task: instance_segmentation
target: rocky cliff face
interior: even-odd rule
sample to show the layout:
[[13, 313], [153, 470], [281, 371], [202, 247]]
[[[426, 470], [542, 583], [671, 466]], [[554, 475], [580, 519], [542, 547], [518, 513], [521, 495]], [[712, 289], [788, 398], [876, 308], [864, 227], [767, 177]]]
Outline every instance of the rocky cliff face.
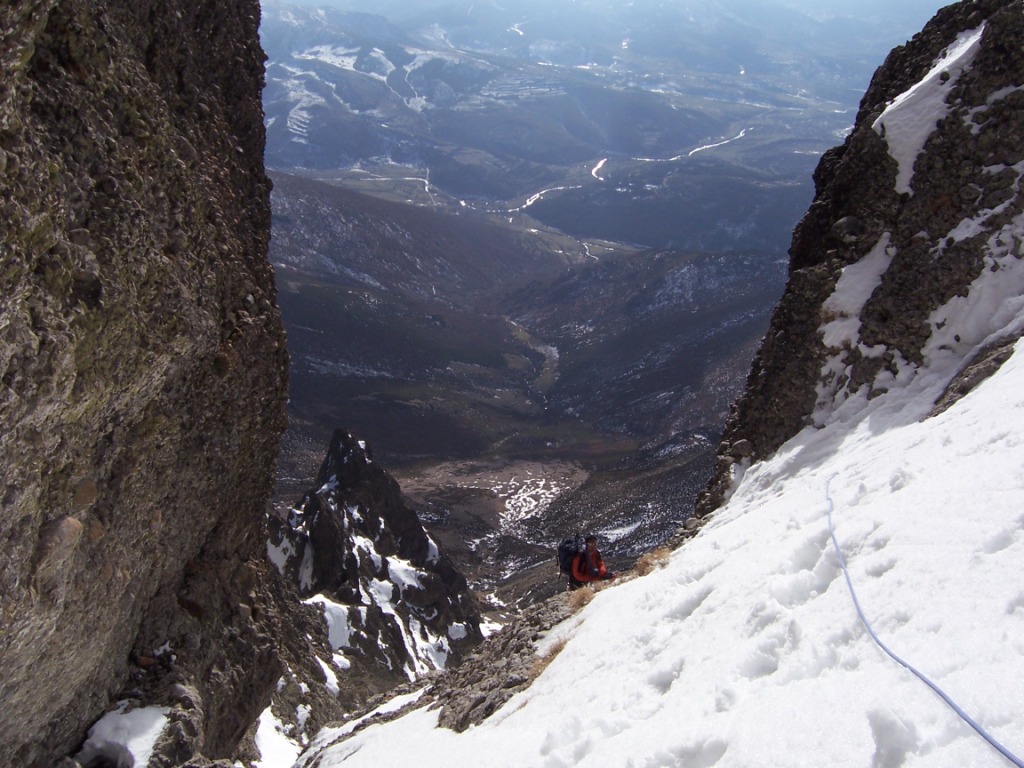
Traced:
[[[745, 393], [730, 415], [713, 480], [697, 506], [701, 515], [713, 510], [727, 493], [738, 465], [770, 454], [799, 430], [839, 418], [844, 402], [881, 396], [895, 383], [927, 373], [936, 359], [947, 353], [969, 359], [951, 383], [943, 400], [960, 395], [981, 375], [998, 367], [999, 349], [1015, 340], [1017, 330], [982, 338], [990, 327], [956, 313], [956, 298], [983, 288], [978, 281], [988, 272], [997, 284], [999, 272], [1024, 255], [1024, 247], [1013, 234], [1012, 222], [1022, 215], [1021, 177], [1024, 172], [1024, 53], [1024, 18], [1019, 1], [976, 0], [946, 7], [912, 41], [893, 51], [877, 72], [861, 104], [855, 127], [845, 143], [825, 154], [815, 174], [816, 199], [794, 233], [788, 285], [754, 363]], [[1006, 298], [993, 291], [992, 312]], [[944, 348], [935, 343], [939, 331], [950, 340]]]
[[94, 3], [83, 0], [13, 0], [0, 5], [0, 496], [0, 764], [14, 767], [52, 764], [79, 745], [86, 727], [115, 700], [161, 700], [171, 706], [168, 755], [227, 757], [268, 699], [285, 663], [274, 641], [281, 597], [265, 558], [262, 522], [283, 420], [287, 360], [267, 252], [269, 233], [268, 183], [262, 167], [262, 54], [257, 41], [259, 10], [256, 0], [193, 3], [140, 0]]

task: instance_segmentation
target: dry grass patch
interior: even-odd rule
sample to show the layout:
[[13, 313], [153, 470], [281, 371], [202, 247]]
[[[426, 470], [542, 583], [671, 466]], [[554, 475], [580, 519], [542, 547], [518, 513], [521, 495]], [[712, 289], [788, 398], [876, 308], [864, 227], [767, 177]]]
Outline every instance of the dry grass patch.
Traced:
[[644, 577], [656, 569], [664, 566], [667, 562], [671, 554], [672, 550], [666, 547], [661, 547], [645, 554], [640, 557], [635, 566], [636, 574]]
[[554, 643], [546, 650], [544, 654], [536, 657], [530, 668], [529, 678], [531, 683], [536, 680], [557, 656], [566, 646], [568, 642], [568, 637], [561, 639]]
[[568, 604], [572, 612], [576, 613], [592, 601], [596, 593], [594, 589], [588, 586], [585, 586], [570, 592], [568, 596]]

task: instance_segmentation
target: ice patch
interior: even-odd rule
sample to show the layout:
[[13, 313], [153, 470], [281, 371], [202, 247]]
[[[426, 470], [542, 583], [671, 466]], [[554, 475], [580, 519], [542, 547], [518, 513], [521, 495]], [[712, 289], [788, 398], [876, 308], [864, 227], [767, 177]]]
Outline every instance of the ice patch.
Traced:
[[409, 587], [422, 589], [421, 574], [412, 564], [405, 560], [395, 557], [388, 558], [388, 573], [390, 580], [396, 584], [403, 593]]
[[338, 696], [340, 690], [337, 676], [335, 670], [328, 664], [318, 657], [315, 657], [321, 668], [325, 676], [325, 686], [332, 695]]
[[333, 650], [349, 647], [351, 634], [350, 611], [350, 606], [335, 602], [322, 595], [317, 595], [303, 602], [308, 605], [318, 605], [322, 607], [325, 619], [328, 625], [329, 641]]
[[254, 762], [255, 768], [278, 768], [292, 765], [298, 758], [301, 751], [301, 746], [287, 735], [285, 726], [277, 719], [269, 707], [261, 713], [255, 738], [256, 746], [260, 753], [260, 759]]
[[291, 542], [287, 537], [283, 537], [282, 542], [278, 545], [273, 544], [268, 538], [266, 547], [268, 558], [281, 574], [284, 574], [287, 560], [296, 554]]
[[895, 249], [890, 246], [890, 233], [885, 232], [867, 256], [844, 268], [833, 292], [823, 305], [823, 314], [827, 321], [819, 329], [825, 347], [831, 350], [822, 369], [813, 421], [817, 425], [825, 424], [843, 399], [842, 388], [850, 368], [845, 362], [848, 351], [857, 345], [864, 356], [876, 356], [886, 350], [867, 347], [858, 342], [861, 324], [860, 315], [871, 295], [879, 285], [895, 254]]

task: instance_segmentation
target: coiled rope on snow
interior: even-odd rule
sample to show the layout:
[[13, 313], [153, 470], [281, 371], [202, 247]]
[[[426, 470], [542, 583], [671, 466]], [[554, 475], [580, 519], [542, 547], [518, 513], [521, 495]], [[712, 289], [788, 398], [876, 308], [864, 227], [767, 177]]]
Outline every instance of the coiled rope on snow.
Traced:
[[858, 598], [848, 569], [835, 533], [833, 518], [834, 504], [830, 491], [830, 484], [836, 475], [834, 474], [826, 480], [825, 493], [828, 505], [828, 522], [830, 535], [853, 602], [861, 622], [875, 643], [892, 659], [913, 674], [936, 694], [966, 723], [979, 735], [1004, 757], [1018, 768], [1024, 768], [1024, 762], [1000, 743], [970, 716], [945, 692], [935, 683], [913, 666], [893, 652], [877, 635], [864, 613]]

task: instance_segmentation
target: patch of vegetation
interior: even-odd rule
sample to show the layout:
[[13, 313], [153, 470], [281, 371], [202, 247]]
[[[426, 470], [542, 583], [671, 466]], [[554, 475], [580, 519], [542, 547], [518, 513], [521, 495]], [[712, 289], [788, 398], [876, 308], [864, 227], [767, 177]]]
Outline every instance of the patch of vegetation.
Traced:
[[593, 600], [596, 595], [595, 589], [589, 586], [585, 586], [568, 593], [568, 603], [571, 611], [575, 613], [579, 611]]
[[660, 547], [656, 549], [645, 553], [638, 559], [634, 568], [635, 572], [638, 576], [645, 576], [657, 569], [665, 566], [671, 554], [672, 550], [666, 547]]
[[[544, 654], [537, 656], [530, 669], [529, 676], [530, 681], [536, 680], [547, 668], [568, 644], [568, 638], [563, 638], [549, 647]], [[573, 612], [580, 609], [576, 608]]]

